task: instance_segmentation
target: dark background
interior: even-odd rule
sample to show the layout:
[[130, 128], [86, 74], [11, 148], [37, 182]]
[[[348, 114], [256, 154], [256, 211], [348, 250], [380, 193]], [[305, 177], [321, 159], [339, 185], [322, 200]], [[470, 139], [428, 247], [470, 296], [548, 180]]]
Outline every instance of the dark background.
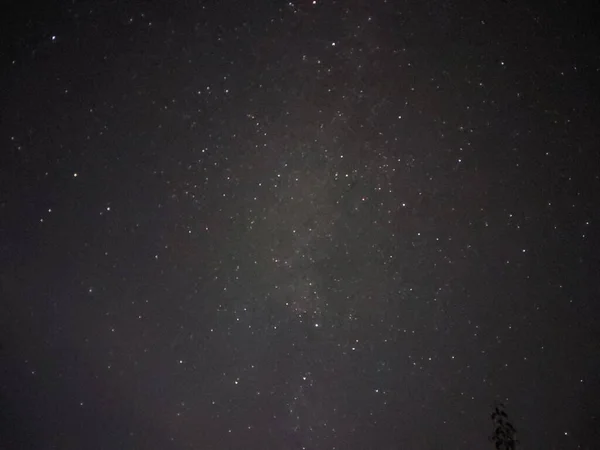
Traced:
[[595, 11], [570, 2], [436, 1], [313, 1], [127, 2], [8, 2], [2, 8], [0, 102], [0, 449], [488, 449], [493, 402], [503, 401], [525, 449], [596, 449], [600, 434], [598, 201], [600, 190], [598, 139], [600, 57]]

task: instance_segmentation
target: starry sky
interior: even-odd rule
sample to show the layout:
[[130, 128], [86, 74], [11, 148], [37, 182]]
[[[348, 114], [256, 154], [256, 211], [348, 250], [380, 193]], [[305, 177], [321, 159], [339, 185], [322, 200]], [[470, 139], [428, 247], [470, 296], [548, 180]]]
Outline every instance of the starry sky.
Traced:
[[353, 450], [493, 448], [491, 412], [495, 402], [502, 401], [524, 449], [592, 449], [600, 437], [599, 217], [599, 41], [593, 12], [564, 2], [435, 0], [155, 1], [58, 1], [13, 3], [0, 32], [0, 449], [261, 449]]

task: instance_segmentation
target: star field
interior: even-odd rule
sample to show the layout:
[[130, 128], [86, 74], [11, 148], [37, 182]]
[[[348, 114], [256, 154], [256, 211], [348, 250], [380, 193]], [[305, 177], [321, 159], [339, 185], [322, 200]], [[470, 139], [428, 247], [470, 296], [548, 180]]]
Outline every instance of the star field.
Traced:
[[0, 448], [13, 449], [390, 449], [491, 448], [493, 404], [503, 401], [523, 448], [591, 449], [600, 437], [598, 341], [598, 193], [598, 38], [591, 13], [555, 1], [538, 7], [535, 2], [351, 1], [157, 2], [55, 2], [17, 7], [2, 33], [0, 205]]

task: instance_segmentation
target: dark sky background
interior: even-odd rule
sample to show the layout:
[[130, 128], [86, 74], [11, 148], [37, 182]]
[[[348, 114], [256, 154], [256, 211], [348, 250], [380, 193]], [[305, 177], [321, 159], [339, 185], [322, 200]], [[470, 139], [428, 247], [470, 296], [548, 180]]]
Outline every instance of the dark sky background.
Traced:
[[600, 440], [599, 213], [600, 188], [598, 15], [565, 2], [412, 0], [149, 2], [124, 0], [22, 3], [2, 11], [0, 101], [0, 449], [318, 449], [488, 449], [493, 402], [503, 401], [524, 449], [592, 449]]

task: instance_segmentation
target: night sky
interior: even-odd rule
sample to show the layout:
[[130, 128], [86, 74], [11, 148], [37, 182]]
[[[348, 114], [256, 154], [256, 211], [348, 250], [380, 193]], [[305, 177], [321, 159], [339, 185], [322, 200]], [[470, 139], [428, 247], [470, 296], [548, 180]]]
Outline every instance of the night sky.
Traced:
[[161, 2], [55, 1], [42, 3], [16, 2], [2, 13], [0, 102], [0, 449], [298, 450], [489, 449], [494, 403], [502, 401], [524, 449], [593, 449], [600, 439], [600, 209], [600, 42], [594, 13], [559, 2], [405, 0]]

